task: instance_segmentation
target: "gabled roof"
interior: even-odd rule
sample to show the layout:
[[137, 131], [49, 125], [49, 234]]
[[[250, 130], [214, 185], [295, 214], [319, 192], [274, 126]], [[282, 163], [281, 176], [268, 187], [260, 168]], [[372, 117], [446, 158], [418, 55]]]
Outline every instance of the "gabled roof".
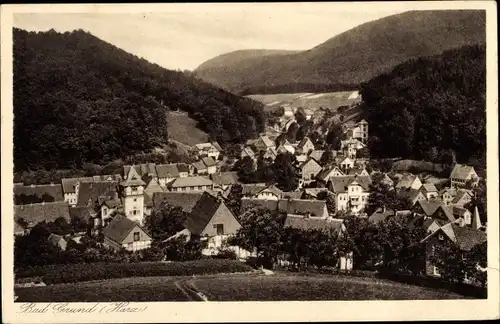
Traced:
[[483, 226], [480, 218], [479, 211], [477, 206], [475, 206], [473, 215], [472, 220], [472, 225], [471, 223], [472, 229], [478, 230], [482, 228]]
[[474, 171], [474, 168], [471, 166], [459, 164], [456, 164], [453, 169], [451, 173], [450, 178], [459, 179], [467, 179], [468, 176], [471, 171]]
[[440, 204], [433, 215], [435, 215], [438, 210], [442, 210], [443, 212], [443, 213], [447, 219], [445, 221], [449, 222], [453, 222], [456, 221], [456, 220], [452, 211], [452, 209], [447, 206]]
[[298, 149], [302, 149], [306, 144], [310, 144], [314, 146], [314, 144], [312, 142], [309, 138], [310, 137], [304, 137], [299, 143], [297, 147]]
[[179, 173], [178, 166], [175, 164], [162, 164], [160, 165], [156, 165], [156, 170], [158, 178], [174, 178], [179, 177]]
[[77, 206], [88, 206], [90, 200], [91, 203], [95, 202], [100, 197], [114, 197], [117, 192], [117, 182], [82, 182], [79, 189], [78, 196]]
[[422, 209], [426, 216], [432, 216], [436, 211], [442, 204], [440, 201], [436, 201], [432, 200], [430, 201], [423, 200], [419, 200], [416, 204], [421, 206]]
[[94, 178], [90, 177], [81, 177], [79, 178], [65, 178], [61, 180], [63, 191], [65, 193], [75, 193], [75, 187], [78, 182], [92, 182]]
[[368, 173], [365, 168], [361, 166], [357, 166], [349, 170], [348, 175], [353, 175], [351, 176], [357, 175], [361, 175], [363, 172], [364, 171], [367, 175]]
[[343, 164], [347, 162], [349, 163], [353, 163], [354, 162], [351, 158], [347, 157], [345, 157], [340, 160], [340, 164]]
[[63, 190], [61, 184], [47, 184], [43, 185], [39, 185], [19, 186], [14, 186], [14, 195], [21, 195], [23, 194], [28, 196], [33, 195], [41, 198], [44, 194], [49, 195], [54, 198], [54, 201], [63, 201], [64, 199]]
[[57, 246], [61, 240], [64, 240], [64, 238], [60, 235], [52, 233], [48, 236], [48, 241], [52, 244]]
[[301, 214], [301, 215], [309, 213], [313, 216], [322, 217], [326, 206], [325, 201], [317, 200], [293, 199], [285, 199], [273, 200], [259, 199], [249, 198], [243, 197], [241, 205], [243, 209], [246, 209], [254, 207], [261, 207], [266, 208], [270, 210], [281, 210], [289, 214]]
[[212, 180], [215, 185], [220, 185], [218, 186], [226, 185], [230, 185], [234, 184], [238, 182], [238, 177], [237, 172], [218, 172], [220, 173], [215, 173], [211, 175]]
[[183, 163], [179, 163], [175, 166], [177, 166], [178, 172], [189, 173], [190, 169], [188, 164]]
[[192, 163], [193, 167], [197, 170], [199, 171], [202, 170], [207, 170], [207, 166], [201, 161], [196, 162]]
[[342, 175], [344, 175], [344, 173], [336, 166], [332, 166], [328, 168], [323, 168], [317, 176], [317, 178], [323, 180], [323, 181], [327, 180], [327, 179], [332, 172], [336, 170], [338, 172]]
[[154, 178], [152, 178], [149, 182], [144, 190], [144, 193], [149, 195], [151, 196], [156, 192], [164, 192], [165, 190], [159, 185], [158, 181]]
[[325, 151], [323, 150], [316, 150], [312, 151], [309, 155], [309, 157], [311, 157], [315, 159], [316, 161], [320, 161], [322, 156], [323, 155]]
[[402, 177], [398, 182], [396, 185], [396, 188], [406, 188], [411, 187], [414, 182], [418, 177], [417, 175], [407, 174], [406, 174], [402, 176]]
[[326, 188], [305, 188], [304, 191], [304, 193], [308, 195], [316, 198], [317, 197], [319, 193], [324, 192], [330, 193], [328, 192], [330, 191]]
[[458, 190], [456, 196], [453, 198], [452, 203], [455, 204], [459, 202], [460, 200], [466, 196], [472, 197], [471, 196], [467, 191], [463, 190]]
[[445, 195], [443, 194], [447, 193], [451, 196], [453, 197], [457, 195], [457, 189], [455, 188], [445, 188], [441, 190], [440, 190], [439, 194], [441, 195]]
[[295, 191], [291, 192], [282, 192], [282, 198], [285, 199], [301, 199], [302, 195], [303, 195], [303, 191]]
[[69, 224], [71, 220], [69, 212], [69, 206], [66, 202], [62, 201], [63, 202], [50, 202], [25, 205], [14, 205], [14, 218], [16, 222], [22, 219], [28, 223], [30, 227], [35, 225], [40, 222], [44, 221], [48, 222], [52, 222], [61, 217], [67, 220]]
[[114, 174], [110, 175], [97, 175], [92, 177], [92, 179], [94, 182], [105, 181], [120, 181], [122, 180], [122, 176], [119, 174]]
[[306, 161], [302, 163], [299, 167], [302, 168], [311, 163], [316, 164], [320, 169], [321, 167], [321, 165], [313, 158], [309, 157]]
[[466, 226], [461, 227], [453, 223], [449, 223], [444, 225], [438, 230], [424, 238], [422, 241], [423, 242], [427, 241], [430, 237], [433, 237], [436, 233], [441, 232], [447, 235], [450, 240], [458, 245], [459, 248], [464, 251], [469, 251], [475, 246], [486, 242], [487, 238], [486, 233], [480, 230], [475, 230]]
[[212, 142], [213, 147], [219, 151], [222, 151], [222, 149], [218, 142], [214, 141], [215, 142]]
[[130, 172], [130, 168], [136, 169], [135, 170], [139, 176], [142, 176], [150, 174], [150, 175], [155, 176], [157, 175], [155, 165], [154, 163], [142, 163], [144, 164], [130, 165], [125, 165], [123, 168], [124, 172], [124, 176], [127, 177]]
[[399, 190], [398, 189], [397, 196], [400, 198], [406, 198], [412, 202], [413, 203], [415, 203], [419, 195], [421, 195], [421, 191], [416, 189], [410, 188], [404, 188]]
[[274, 194], [278, 197], [281, 197], [282, 193], [282, 191], [273, 184], [264, 188], [255, 194], [257, 194], [257, 195], [263, 191], [268, 191]]
[[268, 185], [264, 183], [255, 183], [253, 184], [242, 184], [242, 192], [243, 196], [253, 196], [267, 187], [268, 187]]
[[265, 135], [261, 135], [260, 138], [263, 144], [267, 147], [274, 147], [275, 145], [269, 138], [269, 137]]
[[[190, 214], [186, 219], [185, 226], [192, 234], [199, 235], [201, 234], [216, 212], [223, 203], [223, 202], [210, 194], [205, 192], [196, 204]], [[223, 209], [229, 216], [234, 217], [234, 216], [228, 208]]]
[[104, 236], [120, 244], [130, 233], [133, 229], [137, 227], [141, 228], [139, 224], [121, 215], [116, 215], [112, 220], [104, 229], [103, 232]]
[[301, 215], [287, 215], [284, 225], [285, 228], [289, 227], [292, 228], [304, 230], [317, 230], [326, 232], [331, 231], [338, 233], [343, 231], [343, 220], [337, 219], [325, 219], [317, 218], [305, 217]]
[[202, 161], [207, 167], [216, 166], [217, 164], [213, 158], [211, 157], [204, 157], [203, 156]]
[[175, 179], [170, 186], [173, 188], [184, 187], [205, 186], [212, 186], [213, 182], [209, 178], [200, 176], [190, 176], [192, 177], [179, 178]]
[[468, 209], [462, 207], [456, 206], [449, 206], [453, 215], [459, 217], [464, 217], [467, 212], [471, 213], [470, 212]]
[[255, 156], [255, 152], [249, 147], [245, 147], [243, 150], [243, 154], [244, 153], [248, 156], [252, 158]]
[[422, 185], [421, 189], [426, 191], [428, 193], [433, 192], [437, 192], [437, 189], [434, 184], [430, 183], [426, 183]]
[[[135, 166], [130, 168], [127, 174], [126, 179], [121, 182], [120, 183], [121, 186], [145, 186], [145, 182], [141, 179], [141, 177], [136, 170]], [[155, 173], [156, 175], [156, 170]]]
[[330, 177], [330, 181], [332, 185], [333, 191], [335, 193], [342, 193], [347, 192], [348, 186], [354, 183], [358, 184], [362, 187], [364, 191], [369, 191], [369, 188], [371, 181], [369, 176], [337, 176], [335, 177]]
[[160, 193], [153, 193], [153, 207], [158, 208], [163, 202], [167, 202], [170, 205], [177, 207], [181, 207], [183, 211], [189, 213], [191, 211], [203, 194], [203, 192], [164, 192]]

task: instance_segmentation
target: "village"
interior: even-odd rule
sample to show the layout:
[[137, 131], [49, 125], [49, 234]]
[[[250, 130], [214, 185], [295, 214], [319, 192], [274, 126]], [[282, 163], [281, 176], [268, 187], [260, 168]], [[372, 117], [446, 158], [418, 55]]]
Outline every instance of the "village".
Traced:
[[[307, 135], [299, 141], [291, 142], [282, 136], [296, 120], [298, 108], [280, 102], [281, 116], [268, 125], [268, 131], [242, 145], [239, 160], [251, 160], [256, 165], [261, 158], [271, 164], [279, 154], [293, 155], [298, 173], [298, 185], [295, 190], [284, 191], [274, 183], [243, 183], [234, 167], [239, 159], [232, 161], [232, 169], [227, 167], [224, 149], [216, 142], [199, 143], [191, 148], [197, 162], [163, 164], [147, 163], [124, 166], [121, 174], [100, 175], [78, 178], [63, 178], [60, 183], [41, 185], [24, 185], [18, 182], [14, 186], [15, 201], [26, 201], [15, 205], [15, 236], [25, 236], [40, 222], [53, 222], [63, 219], [72, 224], [77, 219], [85, 224], [84, 229], [67, 235], [50, 234], [47, 240], [62, 250], [67, 248], [69, 241], [79, 242], [85, 236], [101, 236], [103, 246], [111, 250], [139, 251], [150, 248], [154, 243], [153, 235], [144, 227], [146, 218], [155, 217], [155, 212], [164, 204], [180, 208], [188, 215], [183, 230], [161, 241], [167, 242], [182, 235], [188, 240], [193, 236], [200, 237], [208, 243], [202, 253], [209, 256], [216, 255], [225, 249], [232, 249], [238, 259], [243, 260], [256, 255], [256, 251], [250, 251], [237, 246], [228, 246], [227, 239], [236, 235], [241, 226], [240, 218], [248, 209], [255, 208], [284, 212], [286, 216], [285, 227], [336, 232], [341, 235], [349, 235], [343, 223], [350, 218], [367, 219], [370, 224], [405, 215], [409, 218], [408, 226], [421, 226], [427, 234], [421, 242], [426, 251], [433, 251], [433, 246], [447, 240], [465, 252], [486, 241], [486, 226], [477, 207], [467, 209], [475, 194], [473, 190], [480, 179], [473, 166], [454, 164], [448, 178], [439, 179], [403, 171], [391, 170], [382, 171], [374, 168], [366, 151], [370, 134], [368, 122], [356, 114], [342, 123], [342, 139], [337, 150], [317, 146]], [[396, 198], [408, 203], [398, 210], [382, 204], [368, 213], [370, 196], [374, 196], [375, 181], [384, 185]], [[342, 257], [337, 264], [338, 271], [352, 271], [356, 266], [351, 252]], [[228, 207], [228, 201], [235, 186], [241, 191], [240, 214]], [[438, 278], [441, 274], [429, 254], [426, 258], [425, 275]], [[315, 119], [314, 112], [302, 109], [305, 120]], [[41, 202], [27, 202], [26, 197], [38, 197]]]

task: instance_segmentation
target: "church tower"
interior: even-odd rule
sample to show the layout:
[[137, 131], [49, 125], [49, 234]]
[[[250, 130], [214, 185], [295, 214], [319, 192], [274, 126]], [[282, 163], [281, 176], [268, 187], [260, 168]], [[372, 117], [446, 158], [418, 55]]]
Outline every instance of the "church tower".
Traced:
[[127, 218], [138, 223], [142, 224], [144, 215], [144, 194], [145, 182], [141, 178], [133, 166], [131, 166], [129, 171], [124, 180], [120, 184], [123, 201], [123, 206], [124, 212]]

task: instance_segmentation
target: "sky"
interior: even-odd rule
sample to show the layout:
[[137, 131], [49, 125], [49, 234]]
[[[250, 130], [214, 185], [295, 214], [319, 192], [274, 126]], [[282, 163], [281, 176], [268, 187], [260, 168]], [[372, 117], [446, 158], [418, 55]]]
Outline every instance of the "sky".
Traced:
[[52, 29], [61, 32], [83, 29], [104, 40], [131, 53], [169, 69], [192, 70], [207, 60], [224, 53], [244, 49], [267, 49], [308, 50], [336, 35], [363, 23], [405, 11], [386, 8], [374, 10], [359, 10], [360, 7], [347, 9], [338, 3], [316, 3], [244, 4], [240, 3], [226, 4], [190, 4], [164, 5], [160, 11], [140, 13], [121, 12], [97, 13], [17, 13], [14, 17], [14, 27], [32, 31], [45, 31]]

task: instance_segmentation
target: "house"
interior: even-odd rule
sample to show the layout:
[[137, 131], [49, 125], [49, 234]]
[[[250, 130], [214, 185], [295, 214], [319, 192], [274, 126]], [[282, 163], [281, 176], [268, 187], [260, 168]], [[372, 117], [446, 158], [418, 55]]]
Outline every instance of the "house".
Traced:
[[[370, 175], [371, 178], [374, 179], [381, 177], [380, 180], [380, 182], [386, 185], [390, 188], [392, 189], [394, 186], [394, 182], [389, 176], [387, 173], [383, 173], [379, 171], [372, 171]], [[356, 170], [359, 168], [355, 168]]]
[[207, 157], [203, 157], [202, 160], [203, 164], [207, 167], [206, 168], [208, 174], [213, 174], [217, 172], [217, 164], [215, 160], [212, 157], [208, 156]]
[[[281, 198], [284, 199], [293, 199], [291, 200], [300, 199], [311, 199], [309, 198], [303, 198], [304, 192], [302, 191], [294, 191], [290, 192], [282, 192]], [[318, 188], [314, 188], [312, 189], [316, 189]]]
[[[323, 150], [313, 150], [308, 156], [315, 159], [316, 161], [320, 161], [325, 151]], [[335, 157], [336, 155], [336, 151], [332, 151], [332, 156]]]
[[[22, 185], [14, 186], [14, 195], [16, 200], [20, 200], [20, 195], [36, 197], [39, 201], [35, 202], [41, 202], [42, 200], [46, 202], [60, 201], [64, 201], [63, 189], [61, 184], [48, 184], [44, 185], [30, 185], [26, 186]], [[18, 203], [23, 203], [22, 201]], [[25, 203], [30, 203], [29, 201]]]
[[234, 215], [224, 203], [222, 200], [206, 192], [205, 191], [188, 216], [184, 225], [189, 234], [204, 238], [208, 240], [208, 250], [204, 254], [215, 254], [229, 236], [234, 235], [241, 227], [240, 223]]
[[347, 175], [352, 176], [370, 176], [365, 167], [361, 166], [356, 166], [354, 167], [348, 171]]
[[367, 144], [368, 138], [368, 122], [364, 119], [353, 125], [353, 127], [349, 127], [350, 133], [352, 133], [351, 138], [353, 139], [357, 139], [363, 143]]
[[309, 137], [304, 137], [299, 143], [297, 147], [297, 152], [303, 154], [309, 154], [309, 153], [314, 151], [315, 149], [313, 142], [311, 141]]
[[337, 177], [344, 176], [344, 174], [337, 166], [333, 166], [328, 168], [323, 168], [321, 172], [317, 175], [318, 180], [325, 181], [323, 182], [328, 182], [331, 177]]
[[420, 190], [422, 183], [418, 175], [406, 174], [404, 174], [401, 178], [396, 185], [396, 189], [406, 189], [410, 188], [413, 189]]
[[323, 195], [327, 195], [332, 194], [327, 188], [305, 188], [301, 194], [302, 195], [296, 199], [318, 199], [318, 195], [321, 195], [323, 192]]
[[103, 230], [104, 240], [104, 245], [112, 249], [117, 250], [124, 249], [128, 251], [136, 251], [149, 248], [151, 246], [152, 240], [151, 236], [137, 223], [124, 216], [116, 215], [112, 220]]
[[94, 206], [97, 201], [99, 197], [103, 196], [108, 197], [114, 197], [116, 192], [118, 191], [118, 182], [112, 181], [106, 181], [102, 182], [77, 182], [77, 190], [78, 194], [76, 207]]
[[209, 178], [201, 176], [190, 176], [192, 177], [180, 178], [173, 181], [169, 186], [170, 190], [175, 192], [186, 191], [198, 191], [213, 190], [213, 182]]
[[443, 204], [448, 205], [452, 204], [453, 199], [454, 199], [457, 194], [457, 192], [456, 188], [443, 188], [439, 193], [439, 197], [443, 203]]
[[237, 172], [218, 172], [220, 173], [215, 173], [211, 175], [211, 178], [213, 182], [213, 186], [214, 190], [219, 190], [224, 191], [234, 184], [238, 183], [238, 177]]
[[325, 201], [317, 200], [293, 199], [287, 199], [271, 200], [250, 198], [244, 197], [241, 204], [242, 210], [246, 210], [255, 207], [268, 209], [272, 211], [279, 210], [288, 214], [301, 215], [308, 215], [312, 217], [328, 218], [329, 216]]
[[199, 162], [194, 162], [192, 165], [194, 170], [197, 175], [204, 175], [208, 174], [208, 167], [202, 162], [204, 161], [197, 161]]
[[295, 154], [296, 149], [295, 148], [292, 144], [287, 141], [289, 140], [285, 140], [284, 142], [280, 144], [276, 150], [278, 154], [281, 153], [286, 153]]
[[176, 164], [158, 164], [160, 165], [156, 165], [156, 169], [157, 177], [159, 185], [164, 187], [166, 186], [172, 181], [181, 176], [180, 175], [178, 168]]
[[[139, 164], [131, 166], [132, 165], [125, 165], [123, 168], [123, 174], [125, 178], [129, 173], [131, 168], [134, 168], [136, 172], [140, 177], [147, 176], [157, 178], [157, 174], [156, 165], [153, 163], [142, 163], [144, 164]], [[114, 180], [118, 182], [122, 180], [123, 179], [121, 179]]]
[[468, 190], [463, 189], [459, 189], [458, 191], [457, 189], [457, 193], [451, 202], [452, 205], [457, 206], [464, 206], [472, 200], [472, 193]]
[[110, 174], [106, 175], [96, 175], [92, 176], [92, 180], [95, 182], [104, 181], [121, 181], [122, 179], [122, 178], [121, 174]]
[[176, 165], [179, 173], [179, 177], [184, 178], [189, 176], [193, 174], [194, 170], [193, 170], [191, 165], [183, 163], [179, 163]]
[[357, 152], [357, 151], [362, 149], [366, 147], [367, 146], [360, 141], [360, 140], [353, 138], [345, 140], [341, 140], [341, 151], [344, 152], [344, 155], [351, 158], [356, 158]]
[[298, 163], [301, 164], [299, 163], [304, 163], [309, 158], [308, 156], [304, 154], [300, 154], [295, 156]]
[[433, 262], [431, 257], [433, 254], [437, 246], [444, 244], [446, 240], [456, 245], [461, 251], [465, 252], [469, 251], [476, 246], [484, 243], [487, 239], [486, 232], [475, 230], [468, 227], [461, 227], [453, 223], [449, 223], [442, 226], [437, 230], [431, 233], [422, 240], [421, 242], [425, 244], [426, 257], [425, 264], [425, 271], [426, 275], [434, 277], [441, 277], [439, 270]]
[[242, 159], [248, 156], [249, 157], [253, 160], [257, 159], [256, 158], [256, 155], [254, 151], [250, 147], [246, 146], [248, 147], [244, 147], [241, 153], [240, 158]]
[[[412, 208], [412, 212], [413, 212], [420, 215], [429, 217], [433, 217], [440, 206], [444, 206], [441, 201], [435, 200], [428, 201], [426, 200], [418, 200], [414, 206]], [[448, 209], [444, 210], [443, 211], [443, 217], [438, 217], [444, 219], [448, 218], [451, 213], [448, 213]]]
[[94, 227], [99, 226], [103, 226], [104, 228], [108, 224], [111, 219], [112, 214], [120, 208], [122, 207], [122, 201], [117, 196], [113, 198], [102, 198], [98, 199], [98, 203], [100, 207], [100, 212], [94, 221]]
[[[120, 182], [120, 189], [123, 206], [123, 211], [127, 218], [140, 224], [142, 224], [144, 217], [144, 189], [146, 184], [141, 178], [134, 167], [130, 168], [128, 173], [124, 180]], [[113, 193], [112, 197], [115, 202], [118, 200], [116, 193]]]
[[336, 195], [336, 207], [337, 211], [347, 211], [356, 214], [361, 213], [364, 209], [368, 202], [368, 198], [370, 191], [369, 187], [371, 182], [370, 178], [366, 176], [342, 176], [338, 177], [331, 177], [328, 185], [329, 189]]
[[471, 180], [477, 181], [478, 177], [478, 176], [473, 167], [468, 165], [456, 164], [453, 169], [450, 175], [451, 186], [454, 187], [465, 187], [468, 181]]
[[210, 143], [204, 143], [196, 144], [195, 147], [196, 153], [197, 153], [199, 157], [206, 157], [204, 156], [210, 157], [216, 160], [219, 158], [221, 151], [222, 153], [222, 149], [220, 146], [217, 142], [212, 142]]
[[144, 189], [144, 195], [149, 195], [147, 196], [152, 197], [154, 193], [159, 192], [163, 192], [165, 191], [165, 187], [161, 186], [159, 182], [154, 178], [149, 178], [151, 179], [146, 179], [146, 186]]
[[272, 147], [268, 149], [267, 149], [264, 154], [263, 157], [265, 159], [269, 159], [274, 161], [276, 158], [278, 154], [277, 150], [273, 147]]
[[77, 205], [77, 199], [78, 195], [77, 188], [79, 188], [78, 183], [81, 182], [93, 182], [93, 178], [91, 177], [84, 177], [82, 178], [65, 178], [61, 180], [64, 197], [64, 201], [66, 201], [72, 207]]
[[308, 184], [309, 183], [313, 182], [322, 169], [321, 165], [314, 159], [312, 158], [308, 158], [308, 160], [301, 164], [299, 167], [301, 171], [301, 177], [302, 183]]
[[29, 230], [39, 223], [44, 221], [47, 222], [53, 222], [59, 218], [64, 218], [69, 224], [71, 221], [69, 210], [69, 205], [63, 201], [57, 202], [45, 202], [33, 204], [23, 205], [14, 205], [14, 220], [19, 223], [25, 225], [26, 230]]
[[[341, 237], [346, 234], [346, 228], [344, 224], [343, 225], [343, 220], [330, 218], [326, 219], [309, 217], [302, 215], [287, 215], [286, 220], [285, 218], [284, 228], [290, 228], [302, 230], [315, 230], [333, 234], [337, 235], [337, 239]], [[345, 256], [340, 256], [337, 266], [340, 270], [344, 271], [348, 271], [352, 270], [353, 266], [353, 257], [352, 253], [349, 253]]]
[[[436, 205], [435, 204], [430, 207], [427, 208], [430, 208], [436, 206], [437, 206], [436, 210], [429, 216], [432, 218], [437, 220], [441, 220], [447, 223], [452, 222], [456, 222], [457, 220], [453, 214], [452, 210], [449, 207], [442, 204]], [[427, 216], [426, 214], [423, 216]]]
[[47, 239], [49, 243], [60, 248], [63, 251], [65, 251], [67, 247], [68, 243], [61, 235], [59, 235], [51, 233], [48, 237]]
[[424, 194], [419, 190], [410, 188], [402, 188], [404, 189], [399, 189], [397, 192], [397, 197], [400, 199], [407, 199], [410, 203], [410, 207], [413, 207], [417, 202], [422, 200], [426, 200], [426, 198]]
[[260, 135], [253, 145], [255, 148], [257, 153], [261, 151], [266, 151], [271, 148], [274, 149], [276, 148], [275, 144], [268, 136], [264, 135]]
[[254, 198], [255, 198], [257, 194], [269, 186], [265, 183], [253, 183], [251, 184], [242, 184], [242, 193], [243, 197]]
[[280, 199], [282, 195], [282, 191], [273, 184], [268, 186], [267, 186], [253, 195], [254, 198], [259, 199], [272, 200], [276, 200]]
[[348, 172], [350, 169], [354, 167], [355, 161], [352, 159], [348, 157], [346, 157], [342, 159], [339, 164], [340, 165], [340, 169], [344, 172]]
[[436, 199], [439, 197], [438, 191], [434, 184], [430, 183], [426, 183], [421, 186], [420, 191], [423, 193], [427, 200]]
[[472, 220], [473, 216], [471, 212], [467, 209], [462, 207], [456, 206], [449, 206], [445, 208], [447, 208], [451, 209], [451, 214], [455, 217], [456, 221], [459, 226], [467, 226], [471, 227], [472, 225]]

